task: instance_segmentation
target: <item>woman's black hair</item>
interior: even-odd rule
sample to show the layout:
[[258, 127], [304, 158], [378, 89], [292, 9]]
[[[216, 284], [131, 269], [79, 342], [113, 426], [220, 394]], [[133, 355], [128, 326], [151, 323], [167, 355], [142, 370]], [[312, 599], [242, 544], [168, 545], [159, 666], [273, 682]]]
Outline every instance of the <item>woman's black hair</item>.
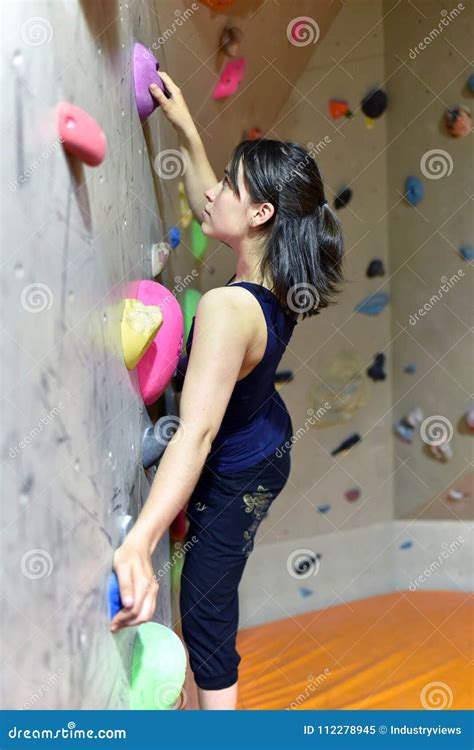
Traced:
[[252, 203], [271, 202], [275, 209], [273, 216], [254, 231], [264, 233], [265, 248], [259, 267], [262, 281], [267, 274], [273, 281], [273, 291], [288, 313], [294, 318], [316, 315], [334, 301], [333, 297], [341, 291], [337, 286], [345, 280], [342, 271], [344, 240], [341, 224], [325, 200], [323, 183], [319, 169], [311, 151], [296, 143], [261, 138], [254, 140], [244, 140], [234, 148], [228, 167], [228, 177], [231, 188], [239, 199], [238, 180], [239, 163], [243, 162], [243, 179]]

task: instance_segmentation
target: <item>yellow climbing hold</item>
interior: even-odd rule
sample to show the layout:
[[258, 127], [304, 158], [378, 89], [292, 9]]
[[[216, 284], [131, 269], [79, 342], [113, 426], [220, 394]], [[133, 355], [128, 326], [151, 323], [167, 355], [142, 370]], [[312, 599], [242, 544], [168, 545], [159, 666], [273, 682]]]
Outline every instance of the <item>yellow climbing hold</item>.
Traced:
[[189, 206], [186, 195], [184, 182], [180, 181], [178, 185], [179, 201], [180, 219], [180, 223], [183, 228], [187, 228], [192, 220], [192, 212]]
[[159, 306], [145, 305], [138, 299], [125, 299], [124, 308], [121, 323], [121, 334], [123, 355], [127, 369], [131, 370], [135, 368], [151, 344], [156, 334], [163, 322], [163, 315]]

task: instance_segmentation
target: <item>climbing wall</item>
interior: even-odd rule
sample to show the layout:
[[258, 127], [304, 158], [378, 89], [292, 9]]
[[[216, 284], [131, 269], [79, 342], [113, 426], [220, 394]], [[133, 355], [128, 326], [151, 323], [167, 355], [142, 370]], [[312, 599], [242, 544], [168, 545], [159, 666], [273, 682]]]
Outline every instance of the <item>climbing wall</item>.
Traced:
[[[135, 515], [148, 494], [150, 476], [146, 475], [139, 460], [145, 412], [134, 373], [124, 367], [120, 342], [120, 300], [127, 295], [129, 282], [151, 276], [150, 244], [161, 239], [162, 225], [143, 132], [136, 112], [131, 82], [131, 44], [158, 28], [155, 13], [144, 3], [90, 2], [2, 2], [2, 92], [3, 250], [2, 295], [8, 318], [2, 346], [3, 398], [2, 442], [3, 496], [1, 525], [3, 586], [0, 596], [2, 615], [1, 660], [2, 708], [119, 708], [128, 706], [128, 667], [133, 628], [112, 636], [109, 631], [105, 587], [124, 514]], [[57, 137], [54, 112], [58, 101], [75, 103], [94, 117], [107, 135], [107, 153], [103, 163], [93, 169], [67, 157]], [[166, 574], [161, 579], [156, 620], [170, 624], [169, 589]], [[153, 560], [156, 572], [168, 558], [168, 541], [164, 539]]]

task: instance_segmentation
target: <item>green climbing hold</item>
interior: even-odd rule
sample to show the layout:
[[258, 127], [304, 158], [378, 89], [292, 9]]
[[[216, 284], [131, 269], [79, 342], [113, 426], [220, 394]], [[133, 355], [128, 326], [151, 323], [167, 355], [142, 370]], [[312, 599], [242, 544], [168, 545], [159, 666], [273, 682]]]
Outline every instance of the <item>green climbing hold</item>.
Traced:
[[192, 252], [194, 256], [197, 260], [202, 260], [203, 257], [208, 245], [208, 238], [204, 235], [202, 231], [201, 226], [197, 220], [193, 218], [191, 225], [191, 246]]
[[135, 710], [168, 710], [174, 707], [181, 693], [184, 683], [186, 671], [186, 653], [182, 642], [177, 634], [172, 630], [159, 623], [147, 622], [139, 626], [134, 644], [132, 658], [130, 701], [130, 709]]

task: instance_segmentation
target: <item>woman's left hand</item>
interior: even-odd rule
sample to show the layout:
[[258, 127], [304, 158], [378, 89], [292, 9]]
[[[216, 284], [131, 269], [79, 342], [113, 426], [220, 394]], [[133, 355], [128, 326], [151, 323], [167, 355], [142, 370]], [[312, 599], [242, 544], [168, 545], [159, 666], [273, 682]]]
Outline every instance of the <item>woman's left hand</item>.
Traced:
[[121, 598], [123, 607], [115, 616], [111, 623], [110, 628], [113, 633], [122, 628], [137, 625], [151, 620], [155, 611], [157, 595], [159, 587], [154, 575], [150, 553], [148, 548], [128, 539], [115, 551], [113, 561], [113, 568], [118, 578]]

